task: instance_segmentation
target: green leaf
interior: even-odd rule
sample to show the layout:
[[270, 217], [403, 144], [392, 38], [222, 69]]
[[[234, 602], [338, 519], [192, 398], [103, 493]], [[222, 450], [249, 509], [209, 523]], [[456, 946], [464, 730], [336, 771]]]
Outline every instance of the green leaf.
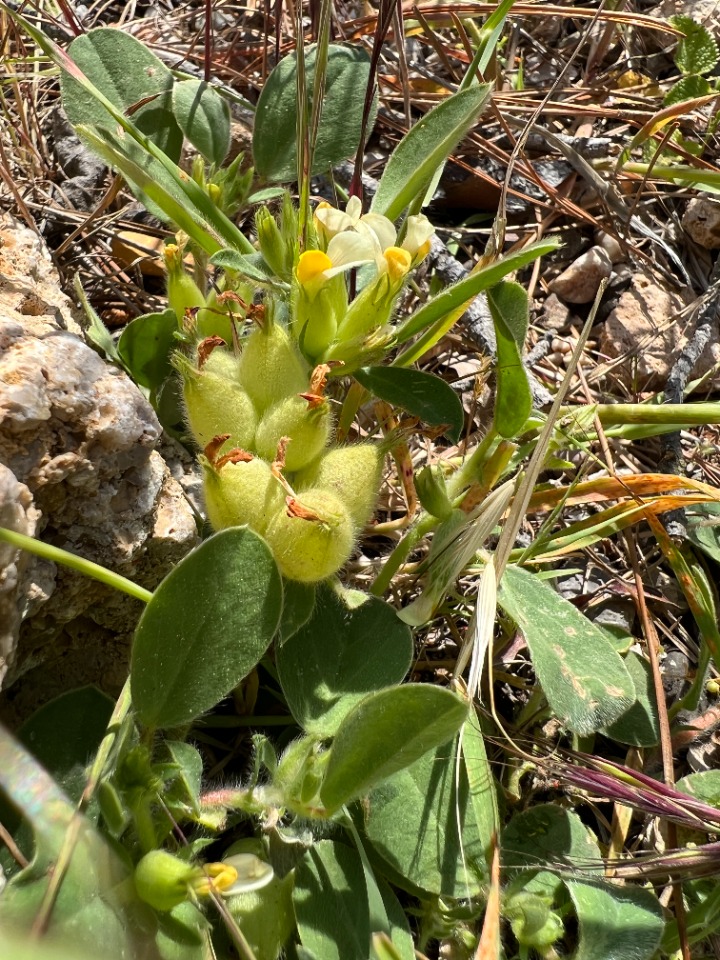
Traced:
[[709, 73], [717, 65], [720, 55], [717, 43], [710, 31], [703, 25], [685, 15], [677, 15], [669, 17], [669, 23], [684, 34], [684, 39], [680, 40], [675, 55], [675, 61], [678, 68], [684, 75]]
[[276, 663], [282, 687], [292, 714], [306, 732], [320, 738], [335, 736], [340, 724], [354, 706], [368, 694], [402, 681], [411, 666], [413, 647], [410, 631], [398, 618], [394, 608], [376, 598], [366, 597], [360, 606], [348, 607], [344, 597], [328, 586], [320, 586], [318, 590], [315, 608], [309, 621], [277, 650]]
[[375, 366], [358, 369], [353, 375], [362, 385], [377, 397], [405, 410], [426, 423], [434, 426], [447, 425], [449, 438], [455, 442], [459, 439], [464, 423], [464, 414], [461, 402], [454, 390], [443, 380], [435, 375], [412, 369], [388, 366]]
[[320, 797], [328, 811], [334, 811], [349, 800], [364, 794], [385, 778], [411, 764], [425, 753], [444, 743], [455, 734], [467, 716], [467, 704], [453, 693], [435, 686], [410, 684], [371, 694], [354, 707], [341, 723], [332, 746], [330, 758], [320, 790]]
[[597, 882], [582, 882], [573, 880], [567, 882], [567, 887], [575, 908], [579, 924], [579, 944], [572, 960], [649, 960], [654, 956], [661, 939], [664, 927], [663, 911], [654, 892], [641, 888]]
[[[382, 877], [377, 877], [377, 882], [390, 926], [390, 939], [395, 949], [395, 955], [398, 960], [415, 960], [416, 957], [412, 935], [407, 917], [398, 899], [392, 889]], [[373, 929], [373, 933], [379, 932]]]
[[659, 741], [660, 733], [656, 699], [651, 667], [644, 658], [630, 651], [624, 659], [625, 664], [635, 687], [637, 699], [630, 709], [605, 729], [605, 734], [615, 741], [637, 747], [646, 747], [655, 746]]
[[490, 785], [476, 780], [469, 786], [466, 763], [458, 765], [457, 739], [422, 757], [410, 766], [395, 774], [373, 790], [363, 807], [366, 834], [376, 851], [399, 877], [392, 877], [394, 883], [440, 896], [462, 898], [477, 895], [486, 874], [487, 837], [480, 827], [476, 809], [493, 803], [487, 794]]
[[709, 503], [690, 507], [687, 514], [688, 518], [687, 532], [689, 540], [715, 562], [720, 564], [720, 503]]
[[676, 784], [676, 788], [685, 793], [708, 805], [720, 808], [720, 770], [707, 770], [682, 777]]
[[177, 122], [186, 137], [208, 162], [219, 166], [229, 151], [231, 135], [229, 107], [226, 102], [209, 83], [195, 79], [189, 79], [175, 84], [172, 93], [172, 105]]
[[[708, 95], [712, 89], [710, 83], [705, 77], [696, 74], [685, 76], [672, 86], [663, 99], [664, 106], [669, 106]], [[655, 141], [651, 140], [647, 144], [649, 153], [653, 155], [657, 148]], [[674, 141], [670, 140], [671, 146]]]
[[95, 153], [124, 176], [142, 204], [153, 214], [185, 231], [202, 249], [211, 254], [218, 250], [221, 246], [202, 210], [191, 201], [182, 187], [166, 169], [161, 162], [138, 146], [136, 142], [120, 133], [117, 137], [108, 130], [100, 127], [78, 126], [78, 132], [91, 147]]
[[160, 386], [172, 372], [170, 357], [177, 344], [175, 336], [178, 329], [177, 319], [174, 310], [168, 309], [160, 313], [152, 313], [137, 317], [125, 327], [118, 343], [118, 355], [137, 384], [153, 390]]
[[[508, 274], [557, 249], [558, 243], [553, 239], [532, 244], [520, 251], [508, 255], [491, 264], [471, 273], [467, 277], [448, 287], [414, 313], [411, 318], [397, 328], [394, 339], [394, 343], [401, 344], [425, 331], [431, 332], [434, 325], [444, 320], [447, 315], [467, 302], [471, 301], [480, 293], [489, 289], [498, 283]], [[398, 366], [405, 366], [414, 361], [415, 357], [405, 360], [405, 353], [393, 363]]]
[[187, 742], [168, 740], [164, 745], [170, 755], [170, 760], [180, 768], [173, 781], [172, 788], [173, 794], [180, 793], [184, 799], [194, 810], [198, 810], [198, 803], [201, 787], [203, 766], [202, 757], [197, 748]]
[[[204, 249], [212, 252], [222, 246], [214, 239], [214, 233], [225, 242], [249, 253], [253, 251], [252, 244], [232, 221], [220, 211], [200, 185], [182, 173], [174, 162], [128, 119], [124, 112], [112, 103], [87, 77], [64, 51], [26, 19], [14, 11], [9, 11], [10, 15], [37, 44], [42, 51], [61, 72], [79, 83], [88, 98], [99, 102], [109, 115], [112, 122], [109, 130], [92, 126], [85, 127], [83, 133], [86, 139], [90, 138], [94, 150], [110, 163], [118, 166], [122, 165], [139, 171], [143, 187], [168, 202], [168, 209], [159, 206], [160, 216], [173, 221], [178, 211], [183, 219], [176, 223]], [[150, 190], [154, 182], [136, 156], [138, 150], [152, 159], [163, 172], [165, 179], [172, 182], [173, 188], [170, 192]], [[135, 145], [135, 150], [108, 148], [105, 139], [114, 139], [111, 131], [117, 128]], [[173, 190], [186, 199], [184, 204], [173, 195]], [[137, 193], [138, 185], [132, 183], [132, 178], [123, 170]]]
[[[365, 51], [357, 47], [345, 47], [331, 44], [328, 48], [325, 98], [316, 141], [312, 173], [317, 174], [325, 172], [332, 166], [354, 155], [359, 145], [364, 97], [370, 71], [370, 60]], [[296, 126], [297, 122], [297, 75], [296, 56], [294, 52], [280, 61], [267, 78], [258, 101], [254, 120], [253, 155], [256, 171], [267, 180], [290, 182], [297, 180]], [[312, 97], [316, 51], [314, 47], [305, 52], [306, 84], [308, 98]], [[368, 131], [372, 129], [377, 108], [375, 103], [371, 113]]]
[[[49, 943], [45, 940], [39, 940], [14, 932], [11, 936], [10, 931], [1, 931], [0, 936], [0, 953], [9, 960], [55, 960], [96, 960], [97, 952], [90, 946], [85, 948], [79, 947], [77, 943]], [[116, 955], [110, 954], [107, 960], [115, 960]]]
[[278, 281], [273, 272], [265, 262], [261, 254], [256, 253], [250, 254], [244, 253], [232, 248], [226, 248], [219, 251], [210, 258], [210, 262], [215, 266], [227, 271], [232, 271], [242, 278], [262, 286], [280, 289], [288, 289], [287, 284]]
[[[540, 804], [514, 816], [503, 832], [501, 840], [502, 861], [510, 877], [525, 890], [531, 889], [539, 895], [545, 895], [550, 901], [556, 899], [562, 888], [564, 881], [555, 873], [540, 869], [544, 866], [578, 866], [585, 872], [593, 871], [601, 874], [603, 869], [599, 845], [596, 838], [576, 813], [552, 804]], [[532, 871], [535, 878], [529, 886], [526, 871]]]
[[487, 856], [490, 850], [493, 837], [500, 833], [500, 818], [495, 784], [488, 759], [483, 736], [478, 717], [475, 711], [470, 711], [467, 722], [462, 728], [460, 736], [461, 755], [468, 781], [469, 810], [472, 816], [476, 833], [480, 837]]
[[208, 934], [211, 926], [196, 905], [186, 901], [173, 908], [170, 912], [157, 914], [158, 930], [156, 940], [160, 960], [208, 960]]
[[323, 840], [313, 844], [296, 868], [293, 900], [300, 939], [303, 945], [319, 960], [368, 960], [370, 952], [370, 925], [364, 875], [360, 857], [352, 848], [330, 840]]
[[112, 335], [90, 303], [85, 292], [78, 272], [75, 276], [73, 286], [76, 295], [81, 304], [87, 320], [87, 326], [83, 325], [83, 329], [87, 340], [100, 354], [110, 361], [120, 364], [120, 360], [116, 345]]
[[149, 727], [173, 727], [189, 722], [213, 706], [244, 678], [260, 660], [277, 630], [282, 606], [282, 583], [274, 560], [265, 542], [248, 528], [230, 528], [215, 535], [181, 561], [157, 589], [142, 615], [136, 631], [131, 660], [131, 690], [134, 707], [141, 722]]
[[384, 215], [395, 221], [415, 198], [426, 191], [438, 166], [446, 159], [471, 128], [490, 95], [492, 88], [490, 84], [484, 84], [453, 94], [428, 112], [408, 133], [391, 154], [384, 171], [371, 206], [372, 212]]
[[279, 639], [280, 645], [294, 635], [309, 619], [312, 615], [315, 604], [316, 592], [316, 584], [308, 584], [297, 581], [283, 580], [283, 608], [281, 621], [279, 629]]
[[[124, 113], [148, 98], [152, 98], [150, 102], [131, 113], [134, 124], [175, 162], [179, 159], [182, 145], [182, 133], [172, 113], [172, 91], [174, 80], [172, 73], [146, 46], [129, 34], [116, 29], [102, 27], [80, 35], [69, 45], [69, 55], [90, 81], [115, 106]], [[61, 73], [61, 89], [63, 106], [70, 122], [75, 125], [104, 126], [112, 125], [112, 118], [102, 104], [88, 96], [83, 86], [67, 73]]]
[[629, 672], [603, 631], [581, 614], [575, 606], [555, 592], [551, 586], [531, 573], [518, 567], [509, 566], [504, 573], [497, 602], [514, 620], [523, 633], [532, 657], [534, 669], [552, 710], [561, 722], [578, 734], [587, 735], [611, 723], [628, 710], [635, 701], [635, 689]]
[[72, 800], [78, 801], [85, 786], [87, 764], [97, 751], [106, 731], [113, 710], [114, 702], [92, 685], [64, 693], [38, 709], [19, 729], [18, 738], [26, 746]]
[[503, 281], [488, 291], [487, 298], [495, 329], [497, 346], [496, 357], [496, 390], [494, 414], [494, 428], [504, 438], [514, 438], [520, 433], [532, 411], [532, 396], [527, 374], [522, 362], [522, 356], [529, 320], [529, 302], [527, 293], [521, 285], [514, 282]]

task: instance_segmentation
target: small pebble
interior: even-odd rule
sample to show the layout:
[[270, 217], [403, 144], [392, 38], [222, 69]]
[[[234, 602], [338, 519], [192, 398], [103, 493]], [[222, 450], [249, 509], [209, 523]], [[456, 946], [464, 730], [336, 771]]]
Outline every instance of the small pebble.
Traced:
[[552, 292], [545, 300], [542, 308], [543, 312], [542, 322], [543, 328], [551, 330], [561, 330], [568, 325], [570, 317], [570, 309]]
[[572, 264], [549, 284], [549, 290], [567, 303], [582, 304], [592, 302], [603, 280], [609, 278], [612, 272], [612, 263], [608, 254], [602, 247], [594, 246], [575, 260]]
[[691, 200], [688, 204], [682, 218], [682, 226], [686, 233], [697, 243], [704, 248], [710, 250], [720, 249], [720, 201], [706, 196], [702, 196]]
[[597, 230], [595, 236], [596, 245], [605, 250], [613, 264], [617, 264], [626, 260], [626, 256], [622, 246], [616, 238], [602, 230]]

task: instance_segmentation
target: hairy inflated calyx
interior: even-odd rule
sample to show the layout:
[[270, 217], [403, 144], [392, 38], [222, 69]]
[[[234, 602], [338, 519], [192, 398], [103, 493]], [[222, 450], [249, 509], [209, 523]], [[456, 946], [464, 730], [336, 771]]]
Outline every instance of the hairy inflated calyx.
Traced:
[[383, 456], [379, 447], [372, 443], [367, 442], [332, 448], [297, 475], [295, 481], [298, 491], [313, 487], [330, 490], [340, 498], [346, 507], [356, 530], [362, 529], [371, 517], [377, 500], [381, 478]]
[[217, 434], [229, 434], [231, 447], [252, 448], [257, 424], [257, 415], [251, 400], [238, 381], [236, 375], [236, 362], [230, 353], [214, 350], [201, 369], [179, 364], [184, 379], [183, 392], [188, 424], [196, 442], [203, 449]]
[[307, 389], [309, 377], [307, 368], [294, 342], [280, 322], [266, 322], [263, 328], [257, 327], [249, 337], [243, 349], [240, 364], [240, 376], [244, 387], [252, 399], [258, 411], [262, 413], [270, 406], [291, 395]]
[[309, 583], [321, 581], [331, 576], [339, 570], [351, 555], [353, 544], [353, 524], [348, 511], [340, 499], [329, 490], [310, 489], [295, 497], [286, 497], [286, 508], [271, 519], [265, 534], [266, 539], [272, 550], [281, 573], [289, 579]]
[[285, 468], [291, 472], [299, 471], [317, 457], [328, 444], [332, 425], [332, 420], [329, 402], [323, 397], [305, 394], [288, 397], [268, 410], [258, 424], [255, 441], [257, 452], [266, 459], [273, 460], [276, 454], [278, 445], [283, 438], [289, 438], [285, 451]]
[[237, 449], [220, 458], [213, 464], [206, 457], [201, 458], [204, 477], [204, 493], [208, 520], [216, 531], [231, 526], [247, 525], [260, 534], [264, 533], [271, 518], [284, 508], [285, 494], [279, 482], [266, 462], [244, 451]]

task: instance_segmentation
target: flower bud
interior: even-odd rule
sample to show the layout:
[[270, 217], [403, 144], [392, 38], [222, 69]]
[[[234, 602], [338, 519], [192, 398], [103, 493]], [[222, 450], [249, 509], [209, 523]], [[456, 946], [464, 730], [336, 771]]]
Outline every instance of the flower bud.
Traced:
[[355, 530], [360, 531], [371, 518], [376, 503], [380, 484], [383, 458], [379, 448], [373, 443], [365, 442], [331, 449], [299, 473], [295, 480], [296, 486], [300, 491], [312, 487], [329, 490], [338, 496], [348, 510]]
[[329, 402], [324, 398], [306, 394], [288, 397], [268, 410], [258, 424], [255, 440], [256, 451], [265, 459], [272, 461], [276, 454], [279, 442], [284, 438], [290, 438], [285, 450], [285, 467], [290, 473], [302, 469], [320, 454], [329, 441], [332, 423]]
[[135, 870], [134, 880], [138, 896], [156, 910], [169, 911], [187, 899], [189, 885], [200, 872], [198, 868], [182, 860], [163, 850], [154, 850], [142, 857]]
[[186, 310], [205, 306], [206, 298], [191, 276], [186, 272], [180, 248], [174, 244], [167, 244], [164, 251], [164, 258], [167, 271], [167, 291], [169, 307], [175, 312], [179, 324], [182, 324], [185, 317]]
[[254, 330], [244, 347], [240, 361], [240, 379], [245, 389], [252, 399], [259, 413], [263, 413], [268, 407], [289, 396], [304, 391], [308, 385], [308, 373], [297, 349], [284, 327], [278, 322], [266, 322], [265, 326]]
[[303, 492], [299, 498], [287, 497], [286, 507], [270, 520], [265, 536], [272, 550], [281, 573], [288, 579], [312, 583], [326, 579], [339, 570], [349, 557], [353, 546], [353, 526], [348, 511], [338, 497], [330, 491], [314, 488]]
[[278, 277], [286, 281], [290, 279], [292, 271], [292, 249], [288, 250], [285, 240], [274, 217], [265, 207], [261, 207], [256, 214], [255, 223], [260, 251], [265, 261]]
[[564, 933], [563, 922], [559, 915], [551, 910], [543, 898], [535, 894], [523, 892], [510, 897], [505, 906], [504, 913], [510, 921], [513, 933], [520, 944], [541, 951], [545, 950], [558, 940]]
[[418, 496], [423, 507], [429, 514], [441, 520], [447, 520], [452, 513], [453, 507], [449, 498], [444, 478], [440, 468], [436, 466], [427, 465], [415, 476], [415, 485]]
[[322, 281], [322, 285], [303, 258], [312, 258], [313, 260], [330, 262], [328, 257], [320, 251], [308, 251], [301, 256], [297, 272], [298, 278], [307, 276], [307, 283], [300, 282], [294, 287], [292, 309], [292, 326], [293, 332], [305, 356], [314, 361], [321, 357], [333, 342], [338, 328], [338, 317], [342, 316], [347, 304], [344, 278], [338, 275]]
[[232, 459], [233, 454], [229, 454], [230, 459], [217, 468], [210, 464], [205, 458], [201, 458], [204, 476], [204, 494], [208, 520], [216, 531], [231, 526], [247, 525], [263, 536], [271, 517], [284, 508], [284, 492], [279, 482], [273, 474], [269, 465], [259, 458], [245, 454], [244, 458]]

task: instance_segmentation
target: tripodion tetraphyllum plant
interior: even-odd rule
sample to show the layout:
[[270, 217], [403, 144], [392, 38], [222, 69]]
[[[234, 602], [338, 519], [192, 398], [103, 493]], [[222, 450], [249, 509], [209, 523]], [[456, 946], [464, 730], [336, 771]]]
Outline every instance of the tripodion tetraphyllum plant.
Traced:
[[[691, 907], [684, 927], [668, 919], [654, 891], [604, 879], [599, 835], [563, 801], [538, 804], [532, 792], [503, 811], [497, 796], [520, 799], [519, 781], [536, 763], [490, 765], [484, 738], [504, 725], [529, 738], [549, 721], [561, 738], [588, 745], [595, 734], [640, 749], [658, 745], [658, 723], [644, 663], [533, 572], [646, 518], [692, 601], [707, 664], [718, 648], [714, 594], [698, 564], [665, 538], [657, 516], [678, 506], [715, 507], [719, 493], [704, 483], [649, 474], [538, 485], [542, 469], [572, 469], [560, 456], [575, 443], [587, 449], [604, 432], [619, 440], [720, 419], [717, 404], [561, 406], [569, 372], [549, 414], [536, 410], [523, 359], [529, 320], [529, 294], [509, 276], [556, 248], [553, 238], [506, 247], [499, 218], [490, 245], [470, 274], [432, 293], [401, 318], [398, 297], [428, 250], [433, 226], [418, 212], [430, 201], [440, 168], [475, 123], [492, 90], [480, 83], [511, 6], [503, 2], [486, 20], [461, 88], [426, 112], [393, 150], [368, 206], [352, 195], [345, 208], [309, 201], [311, 177], [358, 153], [358, 178], [367, 120], [356, 112], [357, 90], [375, 85], [368, 55], [351, 44], [305, 47], [299, 22], [295, 53], [281, 59], [266, 81], [254, 114], [253, 171], [229, 162], [230, 109], [213, 84], [173, 72], [134, 37], [104, 28], [77, 36], [67, 55], [15, 12], [10, 13], [62, 74], [63, 106], [79, 134], [167, 227], [167, 310], [133, 319], [116, 342], [88, 306], [88, 340], [135, 379], [166, 426], [196, 450], [202, 467], [207, 518], [214, 529], [153, 591], [47, 544], [1, 529], [1, 541], [82, 570], [146, 604], [135, 631], [128, 680], [115, 706], [100, 694], [102, 723], [71, 755], [80, 778], [73, 783], [47, 753], [48, 773], [0, 725], [0, 789], [34, 831], [34, 850], [20, 826], [10, 838], [20, 852], [0, 902], [0, 927], [48, 934], [71, 946], [47, 956], [36, 938], [20, 959], [74, 960], [84, 946], [95, 956], [196, 960], [229, 956], [273, 960], [280, 956], [410, 959], [435, 947], [459, 957], [600, 957], [635, 960], [671, 955], [685, 931], [699, 942], [707, 916]], [[484, 290], [496, 339], [492, 421], [476, 445], [417, 472], [392, 429], [381, 439], [345, 443], [361, 404], [405, 411], [457, 443], [467, 423], [458, 396], [444, 380], [416, 367]], [[416, 509], [399, 519], [407, 527], [366, 594], [345, 588], [338, 576], [374, 512], [384, 455], [391, 446]], [[417, 650], [411, 629], [464, 618], [474, 602], [454, 589], [462, 572], [477, 575], [477, 599], [450, 689], [438, 671], [432, 683], [407, 682]], [[475, 704], [485, 671], [491, 708], [498, 653], [517, 650], [525, 644], [522, 677], [500, 661], [518, 707], [483, 716]], [[209, 762], [205, 747], [225, 749], [214, 722], [251, 730], [242, 778]], [[615, 799], [626, 808], [653, 785], [633, 770], [616, 767]], [[515, 545], [526, 512], [546, 512], [554, 518], [528, 546]], [[598, 513], [555, 529], [563, 503], [597, 502]], [[655, 789], [641, 809], [668, 816], [680, 803]], [[62, 709], [86, 718], [88, 690], [71, 692]], [[187, 173], [178, 166], [183, 138], [198, 151]], [[598, 798], [613, 798], [613, 780], [604, 768]], [[589, 776], [564, 772], [565, 781], [591, 791]], [[239, 211], [255, 210], [254, 229], [236, 225]], [[680, 857], [652, 868], [679, 876]], [[263, 207], [269, 191], [281, 203], [278, 217]], [[47, 739], [57, 753], [57, 729], [45, 715]], [[422, 566], [410, 555], [432, 535]], [[689, 827], [718, 820], [695, 809]], [[33, 742], [42, 743], [42, 717], [33, 719]], [[298, 179], [299, 204], [282, 187]], [[718, 853], [707, 843], [697, 856], [707, 862]], [[698, 696], [701, 669], [683, 703]], [[397, 584], [396, 605], [381, 599]]]
[[[379, 351], [391, 340], [393, 310], [407, 277], [428, 253], [433, 227], [424, 215], [409, 216], [401, 239], [387, 216], [361, 213], [360, 199], [352, 197], [344, 212], [324, 202], [316, 207], [307, 246], [292, 267], [296, 214], [287, 196], [280, 226], [265, 212], [258, 216], [259, 249], [267, 263], [291, 282], [285, 295], [270, 289], [261, 303], [248, 303], [232, 289], [206, 296], [188, 274], [176, 245], [166, 247], [169, 303], [183, 323], [190, 345], [175, 355], [174, 363], [182, 377], [187, 425], [201, 450], [207, 518], [216, 530], [246, 524], [266, 539], [285, 578], [314, 584], [335, 574], [349, 558], [358, 534], [371, 517], [378, 494], [384, 447], [372, 442], [336, 445], [332, 406], [325, 394], [328, 375]], [[348, 297], [348, 273], [361, 270], [362, 284], [355, 298]]]

